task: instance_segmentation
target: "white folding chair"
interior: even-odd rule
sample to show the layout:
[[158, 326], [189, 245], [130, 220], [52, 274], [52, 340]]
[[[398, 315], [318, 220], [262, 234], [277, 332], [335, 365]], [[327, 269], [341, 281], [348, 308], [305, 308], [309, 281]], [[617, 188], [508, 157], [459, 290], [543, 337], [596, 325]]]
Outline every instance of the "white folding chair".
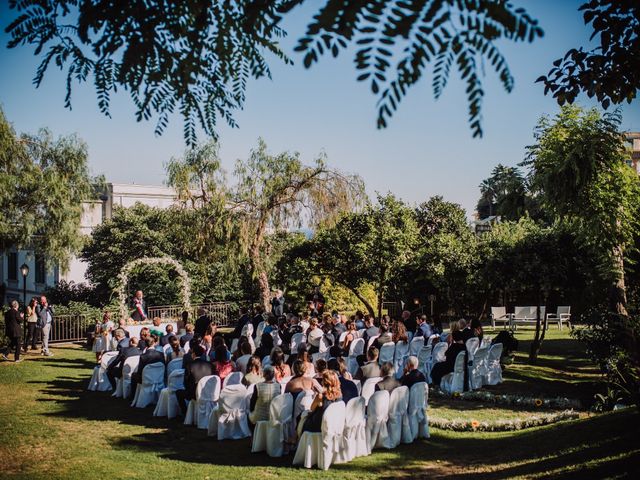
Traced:
[[418, 369], [424, 374], [428, 382], [430, 382], [429, 371], [429, 365], [431, 361], [432, 348], [430, 344], [421, 348], [418, 354], [418, 359], [419, 365]]
[[167, 378], [174, 371], [182, 368], [183, 363], [183, 359], [181, 358], [175, 358], [168, 363], [166, 368], [166, 372]]
[[204, 429], [208, 428], [208, 422], [210, 414], [217, 406], [221, 388], [221, 379], [216, 375], [211, 375], [201, 378], [196, 387], [196, 399], [190, 401], [188, 405], [187, 411], [184, 422], [185, 425], [197, 425], [198, 428]]
[[367, 405], [371, 396], [372, 396], [375, 391], [376, 384], [382, 380], [382, 377], [371, 377], [366, 380], [362, 386], [361, 395], [365, 400], [365, 405]]
[[[293, 396], [289, 393], [283, 393], [273, 398], [269, 407], [269, 421], [257, 421], [253, 432], [252, 449], [252, 453], [266, 451], [270, 457], [281, 457], [284, 453], [284, 443], [287, 439], [290, 432], [290, 425], [293, 419]], [[304, 395], [300, 392], [299, 396]]]
[[427, 413], [428, 395], [428, 384], [424, 382], [418, 382], [411, 387], [409, 397], [408, 415], [409, 419], [409, 424], [412, 441], [419, 437], [422, 438], [428, 438], [430, 437]]
[[290, 350], [291, 354], [297, 354], [297, 350], [300, 344], [305, 343], [305, 341], [306, 337], [304, 333], [297, 333], [292, 336], [290, 344]]
[[388, 436], [384, 446], [390, 449], [395, 448], [401, 443], [412, 443], [411, 435], [408, 417], [409, 393], [409, 389], [405, 385], [394, 389], [390, 394], [389, 407], [389, 411], [387, 423]]
[[380, 349], [379, 360], [380, 365], [387, 362], [393, 363], [395, 351], [395, 343], [391, 342], [387, 342], [382, 345]]
[[486, 364], [489, 351], [489, 348], [485, 347], [477, 349], [469, 368], [469, 377], [470, 389], [474, 390], [482, 387], [487, 368], [487, 364]]
[[239, 384], [241, 383], [244, 376], [241, 372], [237, 371], [231, 373], [226, 376], [223, 382], [222, 387], [223, 389], [227, 387], [227, 386]]
[[217, 436], [218, 440], [231, 439], [240, 439], [252, 436], [248, 424], [248, 415], [246, 399], [247, 389], [243, 384], [233, 384], [226, 387], [221, 391], [218, 404], [218, 408], [212, 411], [209, 419], [208, 432], [209, 436]]
[[145, 366], [142, 372], [142, 383], [138, 384], [136, 390], [134, 399], [131, 405], [132, 407], [143, 408], [151, 404], [155, 404], [158, 399], [160, 391], [165, 387], [164, 381], [165, 369], [164, 363], [157, 362]]
[[491, 307], [491, 319], [492, 329], [495, 329], [496, 323], [502, 322], [505, 328], [510, 327], [512, 322], [513, 314], [508, 314], [506, 311], [506, 307], [502, 306], [503, 307]]
[[107, 369], [111, 362], [115, 360], [115, 359], [119, 352], [113, 351], [104, 352], [101, 358], [100, 365], [95, 366], [89, 383], [88, 390], [91, 391], [110, 391], [112, 388], [110, 383], [106, 374]]
[[394, 367], [396, 374], [396, 378], [398, 379], [402, 377], [405, 362], [409, 355], [409, 344], [400, 340], [396, 345], [394, 355]]
[[387, 426], [390, 398], [389, 391], [376, 391], [371, 397], [367, 405], [367, 430], [369, 441], [369, 447], [372, 451], [375, 448], [384, 448], [388, 441], [388, 431]]
[[456, 357], [454, 365], [454, 371], [443, 376], [441, 380], [440, 387], [443, 392], [450, 394], [463, 392], [464, 388], [465, 355], [465, 351], [461, 351]]
[[258, 323], [255, 334], [255, 341], [254, 341], [256, 348], [260, 347], [262, 334], [266, 324], [264, 323], [266, 322], [262, 321]]
[[368, 350], [372, 345], [374, 342], [379, 336], [380, 335], [375, 335], [371, 337], [370, 337], [367, 342], [366, 348], [367, 352]]
[[171, 418], [175, 418], [178, 414], [179, 408], [178, 402], [175, 393], [178, 390], [184, 389], [184, 369], [175, 369], [169, 375], [167, 381], [167, 387], [161, 390], [153, 415]]
[[363, 338], [357, 338], [351, 342], [349, 349], [349, 353], [348, 357], [347, 362], [348, 369], [352, 376], [356, 374], [358, 368], [357, 357], [363, 354], [364, 350], [365, 342]]
[[412, 339], [410, 343], [409, 351], [409, 355], [416, 356], [418, 356], [420, 352], [424, 345], [425, 340], [423, 336], [419, 336]]
[[336, 458], [343, 444], [343, 436], [345, 423], [346, 409], [344, 402], [338, 401], [328, 406], [324, 413], [322, 423], [322, 432], [304, 432], [301, 437], [294, 457], [293, 464], [296, 465], [302, 464], [306, 468], [311, 468], [316, 465], [323, 470], [327, 470]]
[[343, 463], [348, 462], [357, 457], [369, 455], [371, 452], [368, 445], [368, 439], [366, 427], [366, 420], [365, 416], [366, 410], [364, 398], [360, 397], [350, 399], [346, 406], [346, 416], [343, 445], [335, 461], [337, 463]]
[[121, 377], [117, 379], [116, 386], [116, 391], [113, 396], [120, 398], [128, 398], [130, 393], [131, 385], [131, 378], [134, 372], [136, 372], [139, 364], [140, 356], [136, 355], [125, 359], [122, 369]]
[[500, 363], [503, 347], [502, 343], [498, 343], [490, 347], [486, 364], [486, 373], [483, 384], [488, 385], [494, 385], [502, 383], [502, 369]]
[[558, 322], [558, 327], [561, 331], [563, 327], [563, 322], [570, 323], [571, 315], [570, 311], [571, 307], [569, 306], [558, 306], [556, 313], [550, 313], [546, 314], [546, 318], [547, 322]]
[[479, 339], [476, 337], [472, 337], [467, 340], [465, 345], [469, 356], [469, 361], [472, 361], [474, 356], [476, 352], [479, 348]]

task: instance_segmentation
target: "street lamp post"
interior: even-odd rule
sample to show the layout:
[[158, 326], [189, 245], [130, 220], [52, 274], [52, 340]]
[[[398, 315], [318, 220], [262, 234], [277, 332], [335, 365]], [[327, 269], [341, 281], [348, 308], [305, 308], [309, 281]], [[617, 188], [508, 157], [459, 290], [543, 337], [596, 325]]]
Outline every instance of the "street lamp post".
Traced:
[[23, 297], [24, 327], [24, 334], [26, 340], [27, 330], [27, 315], [26, 306], [27, 308], [26, 299], [26, 283], [27, 277], [29, 273], [29, 266], [24, 262], [20, 268], [23, 279]]

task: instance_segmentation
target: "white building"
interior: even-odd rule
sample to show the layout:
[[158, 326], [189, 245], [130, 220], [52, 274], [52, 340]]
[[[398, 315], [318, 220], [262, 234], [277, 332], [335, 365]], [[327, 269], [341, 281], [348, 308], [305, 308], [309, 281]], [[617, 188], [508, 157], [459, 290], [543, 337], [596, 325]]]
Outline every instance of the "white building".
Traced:
[[[15, 299], [22, 301], [23, 293], [23, 278], [20, 267], [25, 263], [29, 268], [29, 272], [26, 278], [26, 295], [27, 299], [40, 294], [48, 287], [52, 286], [61, 280], [77, 282], [85, 282], [86, 264], [75, 257], [71, 258], [68, 271], [62, 272], [57, 266], [46, 268], [46, 259], [37, 253], [29, 250], [16, 250], [12, 249], [3, 253], [0, 259], [0, 281], [6, 288], [5, 299], [0, 299], [0, 304]], [[176, 202], [177, 197], [174, 190], [168, 187], [131, 184], [115, 184], [109, 183], [103, 195], [98, 199], [85, 203], [80, 229], [80, 233], [84, 235], [90, 235], [94, 227], [111, 218], [114, 206], [130, 207], [137, 203], [141, 203], [152, 207], [167, 208]]]

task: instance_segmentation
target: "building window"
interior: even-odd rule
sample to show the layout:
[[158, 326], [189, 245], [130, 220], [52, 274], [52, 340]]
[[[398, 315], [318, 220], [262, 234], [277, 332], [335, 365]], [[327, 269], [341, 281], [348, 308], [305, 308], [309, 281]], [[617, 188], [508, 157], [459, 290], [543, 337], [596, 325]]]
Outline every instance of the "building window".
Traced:
[[44, 257], [41, 255], [35, 255], [35, 283], [40, 284], [45, 284], [46, 280], [46, 267]]
[[17, 252], [8, 252], [8, 280], [18, 280], [18, 256]]

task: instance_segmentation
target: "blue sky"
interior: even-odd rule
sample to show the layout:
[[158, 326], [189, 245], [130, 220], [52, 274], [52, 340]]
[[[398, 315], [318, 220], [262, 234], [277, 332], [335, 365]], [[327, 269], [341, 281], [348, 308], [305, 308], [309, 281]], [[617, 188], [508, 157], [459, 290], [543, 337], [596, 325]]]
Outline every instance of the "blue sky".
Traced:
[[[298, 151], [308, 162], [324, 151], [331, 166], [363, 176], [370, 194], [391, 191], [409, 203], [418, 203], [433, 195], [441, 195], [462, 205], [471, 216], [479, 194], [478, 186], [496, 164], [515, 165], [523, 160], [526, 146], [532, 142], [533, 128], [541, 114], [554, 114], [559, 109], [551, 97], [544, 97], [542, 88], [534, 79], [548, 71], [553, 61], [570, 48], [587, 44], [590, 33], [577, 10], [582, 1], [566, 0], [513, 1], [541, 22], [546, 36], [532, 44], [500, 43], [515, 78], [515, 90], [510, 94], [505, 92], [492, 72], [487, 70], [483, 111], [484, 138], [474, 139], [468, 126], [464, 88], [454, 73], [442, 97], [434, 102], [429, 76], [411, 90], [386, 130], [376, 130], [375, 98], [365, 84], [356, 82], [356, 71], [348, 54], [335, 59], [326, 57], [308, 71], [303, 68], [300, 56], [292, 51], [292, 46], [310, 20], [315, 2], [289, 16], [284, 25], [290, 34], [283, 45], [297, 63], [293, 67], [283, 65], [274, 58], [271, 62], [273, 80], [263, 79], [249, 83], [245, 108], [235, 116], [241, 128], [231, 129], [221, 124], [219, 128], [223, 165], [229, 172], [237, 158], [244, 158], [262, 136], [272, 151]], [[105, 175], [108, 181], [159, 185], [165, 180], [164, 163], [184, 150], [181, 119], [175, 116], [162, 138], [153, 135], [155, 123], [135, 122], [133, 105], [125, 93], [113, 97], [110, 120], [98, 111], [95, 94], [90, 84], [73, 87], [73, 110], [64, 109], [64, 81], [61, 72], [51, 70], [38, 90], [31, 83], [38, 61], [29, 47], [6, 49], [7, 35], [0, 32], [0, 104], [18, 132], [32, 132], [46, 126], [56, 134], [76, 133], [88, 143], [91, 172]], [[622, 107], [624, 130], [640, 130], [640, 100]], [[3, 1], [0, 7], [0, 23], [4, 29], [11, 14]], [[580, 97], [580, 104], [592, 105], [587, 97]]]

